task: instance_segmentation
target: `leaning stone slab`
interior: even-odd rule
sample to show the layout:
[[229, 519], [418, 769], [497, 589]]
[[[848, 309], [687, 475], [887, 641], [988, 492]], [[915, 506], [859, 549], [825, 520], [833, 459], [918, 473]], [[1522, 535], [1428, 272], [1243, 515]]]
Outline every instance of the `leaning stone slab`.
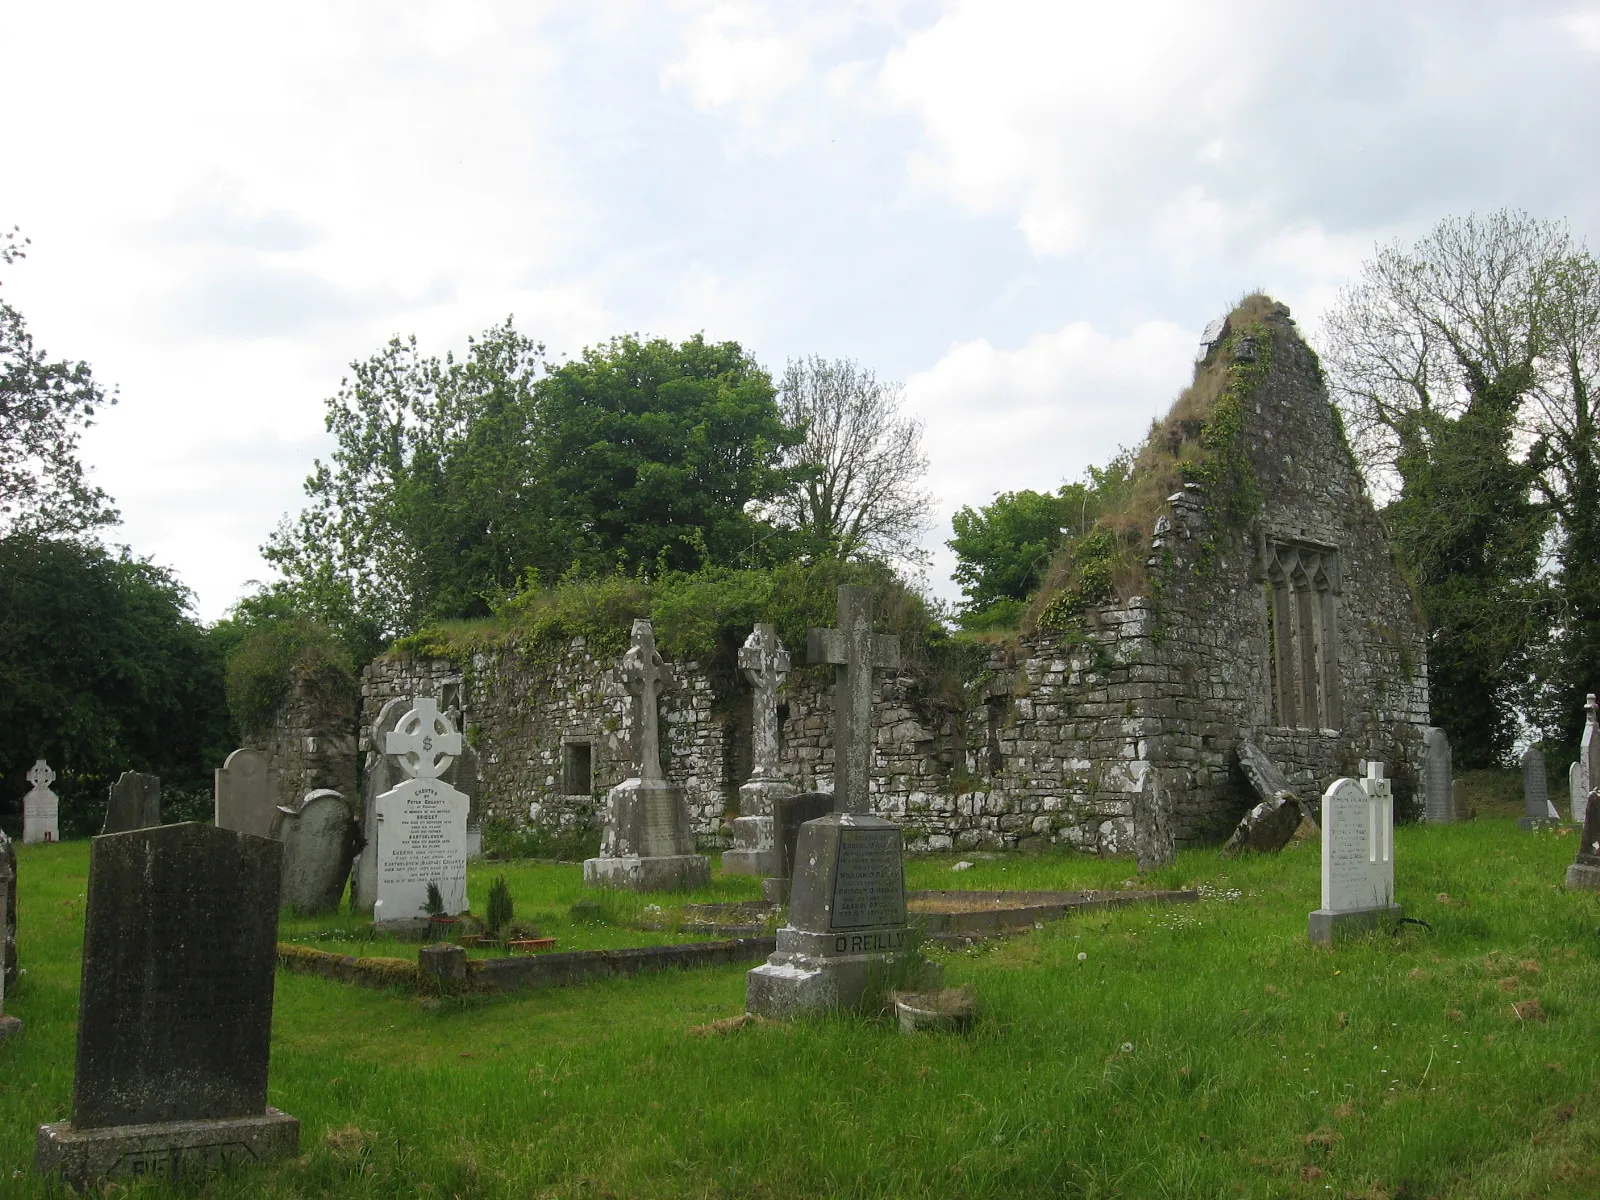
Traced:
[[1293, 795], [1285, 793], [1256, 805], [1242, 819], [1220, 851], [1222, 857], [1229, 858], [1250, 852], [1263, 853], [1277, 853], [1291, 842], [1305, 817], [1298, 800]]
[[1586, 799], [1584, 824], [1575, 862], [1568, 869], [1566, 876], [1567, 890], [1600, 891], [1600, 802], [1600, 790], [1592, 790]]
[[1309, 914], [1308, 931], [1312, 944], [1329, 946], [1345, 935], [1399, 922], [1405, 909], [1394, 902], [1393, 809], [1392, 784], [1382, 776], [1383, 764], [1371, 763], [1362, 781], [1344, 778], [1335, 781], [1324, 794], [1322, 806], [1322, 908]]
[[103, 834], [111, 834], [160, 825], [160, 781], [158, 776], [126, 770], [110, 788]]

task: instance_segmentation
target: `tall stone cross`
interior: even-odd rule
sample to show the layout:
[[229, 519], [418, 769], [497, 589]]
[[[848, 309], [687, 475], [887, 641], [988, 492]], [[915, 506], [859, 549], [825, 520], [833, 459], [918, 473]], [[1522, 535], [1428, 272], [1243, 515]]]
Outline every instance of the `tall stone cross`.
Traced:
[[873, 739], [873, 669], [898, 667], [900, 651], [898, 637], [873, 634], [874, 589], [863, 586], [841, 586], [838, 593], [838, 628], [808, 630], [808, 662], [836, 664], [834, 741], [835, 755], [835, 811], [863, 814], [870, 812], [869, 782]]
[[632, 625], [631, 644], [620, 664], [620, 678], [633, 698], [639, 778], [645, 780], [663, 780], [660, 763], [659, 698], [673, 683], [672, 674], [656, 649], [651, 621], [636, 618]]
[[447, 715], [439, 712], [437, 702], [431, 697], [417, 697], [412, 708], [385, 737], [384, 752], [395, 757], [409, 778], [437, 779], [448, 769], [453, 758], [463, 752], [462, 736], [452, 725]]
[[25, 777], [33, 787], [42, 790], [47, 788], [56, 778], [56, 773], [47, 764], [45, 760], [39, 759], [29, 770]]
[[1384, 778], [1384, 763], [1368, 761], [1360, 785], [1368, 800], [1367, 826], [1369, 862], [1374, 863], [1387, 863], [1393, 860], [1392, 782]]
[[1600, 706], [1595, 693], [1589, 693], [1586, 699], [1586, 720], [1580, 742], [1579, 757], [1585, 790], [1600, 787]]
[[775, 779], [779, 777], [778, 756], [777, 691], [790, 667], [790, 656], [780, 641], [772, 624], [761, 623], [756, 626], [739, 651], [739, 664], [753, 688], [752, 723], [753, 762], [751, 779]]

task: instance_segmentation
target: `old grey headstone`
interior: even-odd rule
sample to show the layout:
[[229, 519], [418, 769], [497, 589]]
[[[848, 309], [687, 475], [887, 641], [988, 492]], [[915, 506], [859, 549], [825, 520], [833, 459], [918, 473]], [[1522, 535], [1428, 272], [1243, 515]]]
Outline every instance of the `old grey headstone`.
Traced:
[[424, 918], [429, 883], [438, 887], [447, 916], [468, 910], [466, 886], [466, 830], [468, 799], [441, 778], [464, 741], [431, 697], [418, 697], [384, 742], [385, 752], [395, 758], [406, 778], [377, 798], [377, 897], [373, 910], [375, 923], [410, 922]]
[[1253, 741], [1247, 738], [1237, 744], [1236, 751], [1242, 773], [1260, 802], [1276, 801], [1285, 796], [1299, 800], [1298, 793], [1292, 788], [1279, 768]]
[[753, 769], [749, 780], [740, 786], [740, 815], [733, 823], [734, 848], [722, 854], [722, 873], [777, 877], [778, 852], [774, 840], [773, 804], [776, 798], [796, 795], [798, 788], [783, 775], [779, 762], [778, 691], [790, 666], [790, 657], [771, 624], [758, 624], [740, 649], [739, 664], [751, 687]]
[[1536, 746], [1529, 746], [1521, 757], [1525, 799], [1525, 815], [1519, 821], [1519, 828], [1526, 830], [1560, 822], [1560, 815], [1550, 800], [1545, 759], [1542, 751]]
[[160, 825], [160, 777], [129, 770], [124, 772], [110, 788], [107, 811], [103, 831], [104, 835]]
[[810, 660], [838, 666], [834, 708], [835, 782], [835, 812], [801, 825], [793, 860], [793, 878], [787, 924], [777, 932], [777, 952], [747, 975], [747, 1010], [778, 1018], [833, 1009], [862, 1010], [882, 1004], [890, 989], [908, 984], [907, 976], [925, 967], [910, 943], [906, 917], [902, 834], [897, 824], [868, 814], [873, 721], [873, 669], [898, 664], [898, 639], [873, 634], [873, 591], [864, 587], [839, 588], [838, 629], [809, 631]]
[[1455, 819], [1453, 792], [1453, 773], [1452, 752], [1447, 735], [1441, 727], [1427, 727], [1424, 732], [1424, 751], [1422, 778], [1424, 818], [1428, 823], [1452, 823]]
[[1574, 823], [1582, 825], [1586, 818], [1588, 787], [1582, 771], [1583, 763], [1576, 761], [1569, 764], [1568, 779], [1568, 786], [1570, 809]]
[[36, 1166], [41, 1173], [57, 1172], [79, 1189], [110, 1175], [170, 1177], [298, 1151], [298, 1121], [266, 1105], [275, 973], [281, 846], [273, 841], [194, 822], [97, 837], [91, 847], [72, 1121], [39, 1127]]
[[1585, 818], [1575, 862], [1569, 867], [1566, 877], [1566, 885], [1569, 890], [1600, 891], [1600, 792], [1592, 790], [1585, 802]]
[[617, 671], [630, 696], [635, 774], [609, 790], [606, 800], [600, 856], [584, 862], [584, 885], [641, 891], [688, 890], [710, 884], [709, 857], [694, 853], [694, 842], [682, 789], [665, 780], [660, 763], [659, 705], [661, 693], [671, 685], [671, 673], [656, 650], [650, 621], [634, 620], [630, 646]]
[[1162, 778], [1159, 769], [1141, 760], [1133, 765], [1132, 776], [1135, 787], [1133, 821], [1134, 851], [1140, 872], [1148, 872], [1171, 864], [1175, 860], [1176, 844], [1171, 827], [1167, 803], [1162, 791]]
[[1394, 830], [1392, 785], [1384, 776], [1382, 763], [1367, 763], [1365, 776], [1359, 781], [1339, 778], [1324, 792], [1322, 808], [1322, 861], [1321, 908], [1309, 916], [1309, 938], [1315, 944], [1330, 945], [1341, 935], [1399, 921], [1404, 915], [1403, 907], [1394, 902]]
[[1286, 792], [1254, 806], [1241, 820], [1220, 851], [1221, 857], [1230, 858], [1247, 852], [1264, 853], [1277, 853], [1287, 846], [1299, 828], [1305, 815], [1296, 796]]
[[50, 787], [57, 775], [43, 759], [38, 759], [26, 776], [31, 786], [24, 799], [23, 843], [28, 844], [59, 841], [59, 799]]
[[278, 813], [277, 780], [266, 755], [252, 749], [242, 748], [230, 753], [222, 766], [214, 771], [214, 824], [218, 827], [261, 836], [270, 836]]
[[337, 909], [348, 878], [357, 831], [348, 806], [336, 790], [322, 789], [308, 793], [294, 810], [281, 806], [271, 834], [284, 845], [280, 902], [282, 907], [298, 912], [313, 913]]
[[763, 880], [764, 898], [770, 902], [787, 904], [790, 898], [793, 866], [801, 827], [806, 823], [833, 812], [834, 796], [827, 792], [810, 792], [787, 796], [777, 796], [773, 802], [774, 850], [775, 862], [773, 875]]
[[[1594, 692], [1586, 696], [1584, 729], [1580, 737], [1575, 795], [1583, 801], [1582, 807], [1586, 810], [1587, 798], [1591, 790], [1600, 786], [1600, 705]], [[1579, 805], [1574, 805], [1573, 819], [1580, 822], [1585, 819], [1586, 811], [1579, 811]]]
[[6, 937], [6, 969], [0, 971], [0, 1042], [22, 1031], [23, 1023], [17, 1017], [4, 1014], [7, 986], [15, 981], [16, 973], [14, 966], [14, 912], [17, 869], [14, 852], [10, 847], [10, 840], [0, 833], [0, 839], [4, 839], [6, 845], [0, 851], [0, 928], [4, 929]]

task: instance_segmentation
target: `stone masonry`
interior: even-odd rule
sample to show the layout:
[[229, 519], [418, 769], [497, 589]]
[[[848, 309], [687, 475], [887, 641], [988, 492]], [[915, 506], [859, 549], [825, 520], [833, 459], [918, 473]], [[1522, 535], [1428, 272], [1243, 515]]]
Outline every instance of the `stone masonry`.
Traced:
[[[1219, 841], [1254, 801], [1235, 758], [1240, 739], [1252, 739], [1308, 799], [1367, 759], [1388, 763], [1399, 815], [1414, 815], [1428, 702], [1424, 630], [1326, 394], [1319, 365], [1282, 306], [1265, 303], [1255, 317], [1270, 333], [1270, 349], [1225, 328], [1209, 356], [1272, 353], [1271, 370], [1245, 400], [1243, 444], [1262, 499], [1247, 528], [1224, 529], [1203, 489], [1193, 483], [1172, 494], [1149, 532], [1150, 594], [1099, 606], [1072, 633], [1037, 631], [996, 652], [954, 691], [934, 689], [906, 668], [881, 673], [875, 690], [872, 812], [902, 824], [907, 850], [1019, 849], [1059, 843], [1091, 853], [1131, 853], [1143, 835], [1180, 847]], [[431, 695], [462, 710], [462, 726], [478, 752], [485, 815], [513, 822], [594, 823], [605, 791], [627, 775], [626, 697], [615, 677], [616, 656], [596, 657], [580, 638], [559, 650], [530, 653], [512, 642], [477, 652], [466, 666], [402, 655], [380, 658], [363, 673], [363, 728], [393, 695]], [[705, 671], [691, 662], [672, 664], [677, 686], [663, 697], [665, 775], [683, 787], [700, 849], [726, 849], [750, 757], [747, 695], [718, 695]], [[833, 670], [795, 667], [780, 693], [780, 759], [784, 775], [802, 790], [830, 790], [834, 767], [830, 735]], [[1139, 786], [1152, 769], [1160, 786]]]

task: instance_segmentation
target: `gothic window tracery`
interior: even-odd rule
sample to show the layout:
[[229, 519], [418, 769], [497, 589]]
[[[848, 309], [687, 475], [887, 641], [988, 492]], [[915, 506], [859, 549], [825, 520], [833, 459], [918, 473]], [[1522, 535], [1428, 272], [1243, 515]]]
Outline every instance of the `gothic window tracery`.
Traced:
[[1342, 721], [1338, 658], [1337, 599], [1339, 592], [1339, 565], [1337, 549], [1303, 543], [1268, 541], [1264, 548], [1263, 573], [1266, 581], [1273, 713], [1276, 725], [1312, 729], [1338, 729]]

